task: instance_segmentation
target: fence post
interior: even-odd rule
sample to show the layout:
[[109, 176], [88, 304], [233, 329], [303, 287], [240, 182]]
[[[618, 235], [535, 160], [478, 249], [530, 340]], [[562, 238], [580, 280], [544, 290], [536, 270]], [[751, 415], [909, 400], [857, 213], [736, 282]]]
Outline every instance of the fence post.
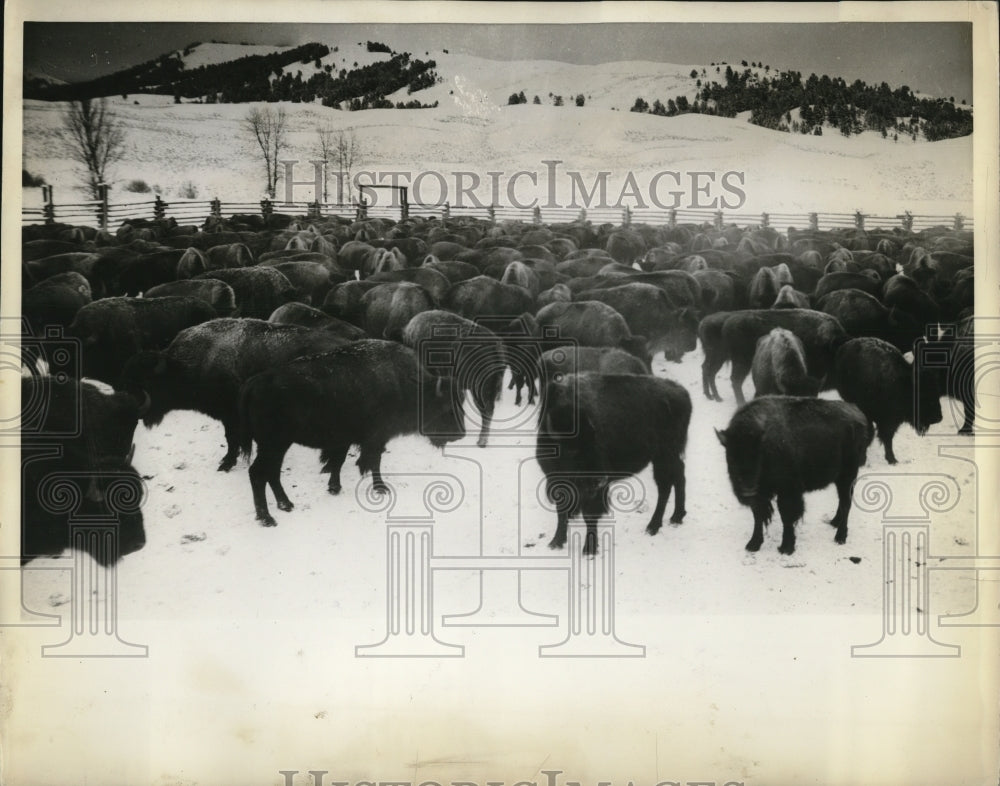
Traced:
[[357, 204], [356, 219], [359, 221], [367, 219], [367, 212], [368, 204], [365, 197], [361, 196]]
[[901, 216], [902, 220], [902, 226], [904, 230], [908, 231], [912, 231], [913, 226], [914, 222], [914, 217], [910, 211], [904, 211], [904, 214]]
[[210, 206], [210, 210], [213, 217], [221, 219], [222, 215], [221, 205], [221, 201], [218, 197], [211, 199]]
[[158, 194], [155, 198], [153, 211], [154, 215], [154, 219], [158, 220], [165, 218], [165, 211], [168, 206], [167, 204], [163, 202]]
[[720, 210], [715, 212], [714, 221], [714, 225], [715, 229], [721, 231], [723, 227], [723, 212]]
[[450, 203], [446, 202], [443, 204], [442, 218], [443, 222], [451, 218], [450, 210]]
[[818, 214], [814, 212], [810, 212], [808, 215], [809, 219], [809, 229], [813, 231], [818, 231], [819, 227]]
[[541, 212], [540, 207], [536, 205], [533, 209], [533, 223], [537, 225], [542, 223]]
[[962, 230], [964, 226], [964, 216], [960, 213], [956, 213], [954, 219], [953, 229], [956, 231]]
[[320, 205], [319, 201], [314, 201], [307, 204], [307, 218], [315, 219], [321, 217], [320, 209]]
[[761, 218], [761, 224], [762, 228], [769, 228], [769, 213], [763, 212]]
[[855, 211], [855, 228], [860, 231], [864, 231], [865, 227], [865, 218], [864, 214], [860, 211]]
[[671, 208], [668, 212], [668, 227], [671, 229], [675, 229], [677, 225], [677, 211], [675, 208]]
[[109, 208], [108, 201], [108, 196], [109, 186], [104, 183], [98, 184], [98, 191], [100, 203], [98, 211], [99, 227], [104, 230], [108, 229]]
[[409, 218], [409, 214], [408, 191], [406, 187], [401, 187], [401, 220], [404, 221]]
[[626, 205], [623, 212], [623, 226], [628, 227], [631, 225], [631, 218], [632, 220], [631, 210], [630, 206]]
[[587, 216], [586, 209], [581, 208], [580, 212], [577, 218], [581, 223], [586, 222]]
[[42, 186], [44, 205], [43, 210], [43, 214], [45, 218], [45, 223], [50, 224], [55, 222], [55, 211], [53, 191], [53, 185]]
[[496, 224], [496, 212], [495, 207], [492, 203], [487, 209], [487, 213], [488, 219], [491, 224]]
[[265, 197], [260, 202], [261, 214], [266, 223], [269, 220], [273, 213], [273, 203], [269, 197]]

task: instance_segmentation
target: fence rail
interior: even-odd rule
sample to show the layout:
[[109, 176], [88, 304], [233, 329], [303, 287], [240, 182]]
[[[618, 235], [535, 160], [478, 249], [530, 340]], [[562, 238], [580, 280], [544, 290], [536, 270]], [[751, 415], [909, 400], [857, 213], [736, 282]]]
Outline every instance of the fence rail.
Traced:
[[914, 214], [908, 211], [895, 215], [825, 212], [794, 213], [782, 212], [755, 213], [684, 209], [659, 210], [623, 208], [527, 208], [505, 205], [476, 206], [408, 203], [381, 204], [362, 201], [355, 204], [334, 204], [314, 202], [287, 202], [265, 199], [258, 202], [223, 202], [217, 198], [212, 200], [175, 200], [168, 203], [157, 197], [153, 200], [114, 204], [109, 202], [107, 188], [103, 186], [100, 200], [56, 205], [51, 186], [44, 186], [42, 206], [22, 208], [22, 225], [57, 222], [93, 226], [113, 231], [131, 219], [173, 218], [180, 224], [202, 224], [209, 216], [228, 217], [239, 214], [269, 215], [274, 214], [317, 217], [335, 216], [400, 220], [412, 217], [446, 219], [470, 217], [494, 222], [523, 221], [538, 223], [566, 223], [578, 220], [628, 226], [635, 223], [664, 226], [683, 224], [707, 225], [721, 228], [726, 225], [769, 227], [779, 230], [862, 229], [887, 229], [900, 228], [917, 231], [939, 226], [956, 230], [974, 230], [974, 221], [960, 213], [949, 215]]

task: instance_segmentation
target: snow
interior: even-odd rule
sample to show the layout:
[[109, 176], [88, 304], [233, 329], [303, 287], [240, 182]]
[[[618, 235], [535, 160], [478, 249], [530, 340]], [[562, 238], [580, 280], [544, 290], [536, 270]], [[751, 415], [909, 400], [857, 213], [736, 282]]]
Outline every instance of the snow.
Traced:
[[[480, 599], [479, 575], [467, 569], [434, 576], [434, 630], [440, 640], [466, 647], [463, 659], [356, 659], [355, 646], [379, 642], [386, 633], [386, 514], [366, 507], [353, 457], [344, 465], [342, 495], [328, 496], [316, 451], [294, 446], [284, 461], [283, 481], [296, 507], [269, 529], [256, 524], [245, 463], [221, 474], [222, 425], [194, 412], [174, 412], [153, 430], [137, 429], [134, 465], [146, 479], [146, 548], [123, 559], [118, 569], [118, 637], [150, 648], [147, 658], [39, 659], [39, 650], [68, 636], [72, 558], [37, 560], [22, 578], [23, 607], [60, 618], [63, 627], [22, 628], [8, 640], [14, 653], [5, 773], [12, 783], [77, 780], [103, 784], [284, 783], [278, 771], [330, 770], [329, 780], [533, 781], [549, 786], [543, 771], [561, 770], [565, 780], [646, 784], [703, 779], [757, 783], [973, 782], [983, 759], [982, 739], [995, 729], [994, 683], [979, 672], [996, 651], [996, 628], [935, 628], [936, 639], [963, 647], [960, 659], [851, 658], [851, 646], [873, 643], [883, 634], [883, 528], [878, 514], [852, 509], [847, 544], [838, 547], [825, 520], [836, 508], [832, 488], [809, 494], [794, 556], [779, 555], [780, 524], [773, 523], [758, 554], [745, 552], [753, 517], [732, 497], [715, 428], [724, 428], [735, 409], [724, 368], [720, 375], [721, 404], [702, 397], [699, 350], [655, 369], [685, 385], [695, 403], [687, 453], [687, 518], [651, 537], [644, 532], [651, 501], [616, 517], [614, 583], [617, 637], [646, 647], [644, 659], [538, 658], [538, 647], [565, 639], [568, 605], [565, 573], [523, 572], [520, 603], [530, 611], [560, 616], [555, 628], [443, 627], [441, 616], [474, 612]], [[560, 159], [562, 171], [610, 172], [613, 195], [629, 170], [643, 183], [657, 171], [746, 171], [744, 211], [972, 214], [972, 139], [893, 144], [891, 140], [782, 134], [735, 120], [694, 115], [664, 118], [627, 112], [636, 95], [666, 101], [688, 80], [691, 66], [506, 64], [431, 52], [446, 82], [411, 97], [442, 103], [434, 110], [377, 110], [352, 113], [290, 103], [289, 158], [313, 158], [317, 122], [355, 130], [364, 149], [362, 168], [380, 171], [546, 171], [541, 160]], [[382, 464], [397, 492], [395, 514], [421, 509], [426, 473], [454, 475], [465, 490], [461, 505], [433, 519], [434, 554], [462, 557], [480, 552], [547, 557], [556, 517], [536, 495], [540, 478], [530, 434], [476, 449], [474, 433], [442, 453], [414, 436], [393, 441]], [[162, 187], [167, 202], [190, 180], [203, 198], [255, 202], [261, 191], [259, 154], [239, 128], [245, 105], [196, 105], [134, 96], [110, 99], [128, 129], [128, 154], [113, 174], [115, 200], [131, 178]], [[938, 452], [966, 448], [955, 403], [943, 402], [945, 419], [922, 438], [904, 425], [894, 441], [901, 465], [890, 469], [876, 440], [862, 473], [944, 473], [962, 493], [953, 509], [933, 516], [927, 562], [937, 568], [973, 554], [989, 518], [976, 512], [976, 464]], [[24, 102], [23, 167], [54, 185], [57, 201], [79, 201], [73, 164], [59, 148], [59, 104]], [[936, 570], [925, 620], [975, 607], [977, 583], [973, 572]], [[567, 106], [505, 106], [508, 94], [523, 89], [527, 96], [562, 93]], [[370, 53], [351, 43], [329, 61], [362, 62]], [[505, 390], [495, 432], [519, 412]], [[649, 468], [638, 475], [637, 489], [654, 489]], [[995, 590], [995, 579], [979, 578], [979, 594]], [[571, 95], [590, 95], [582, 109], [572, 105]]]
[[[282, 157], [306, 162], [318, 155], [316, 125], [330, 123], [336, 129], [354, 130], [363, 149], [359, 171], [407, 173], [404, 185], [423, 171], [442, 173], [448, 182], [450, 202], [456, 204], [455, 171], [476, 171], [485, 183], [476, 193], [484, 204], [492, 200], [484, 172], [504, 172], [503, 183], [520, 169], [535, 173], [539, 184], [531, 194], [515, 193], [522, 203], [547, 203], [546, 160], [561, 161], [556, 193], [559, 205], [569, 205], [573, 199], [568, 172], [578, 172], [588, 187], [600, 171], [609, 171], [609, 203], [614, 204], [632, 172], [641, 190], [644, 207], [655, 207], [650, 191], [668, 208], [672, 202], [670, 179], [651, 185], [658, 172], [742, 172], [744, 198], [729, 197], [737, 212], [862, 212], [892, 217], [906, 210], [919, 215], [972, 215], [972, 137], [933, 142], [895, 142], [872, 133], [850, 138], [831, 133], [818, 137], [772, 131], [734, 119], [691, 114], [668, 118], [598, 107], [506, 105], [505, 88], [492, 88], [472, 78], [456, 78], [452, 83], [411, 94], [422, 101], [441, 100], [437, 109], [346, 112], [315, 105], [284, 104], [290, 118], [287, 150]], [[137, 178], [161, 187], [168, 202], [190, 180], [202, 198], [238, 202], [256, 201], [262, 191], [261, 155], [240, 125], [248, 105], [175, 105], [166, 100], [110, 98], [126, 126], [128, 154], [113, 171], [112, 195], [120, 195], [126, 182]], [[23, 166], [55, 187], [57, 201], [73, 201], [79, 176], [58, 141], [60, 104], [26, 101]], [[424, 203], [437, 201], [436, 178], [424, 178]], [[677, 206], [683, 209], [703, 205], [687, 189]], [[313, 195], [298, 187], [295, 198], [307, 202]], [[508, 202], [508, 195], [501, 189], [500, 202]]]
[[[146, 480], [146, 548], [123, 559], [118, 571], [119, 637], [151, 646], [149, 660], [121, 664], [110, 683], [97, 665], [49, 671], [53, 686], [20, 685], [18, 700], [45, 707], [49, 689], [66, 702], [89, 693], [76, 674], [105, 685], [116, 709], [101, 699], [73, 712], [74, 736], [110, 761], [124, 762], [116, 774], [98, 767], [101, 782], [153, 782], [159, 772], [214, 781], [224, 761], [227, 775], [279, 783], [278, 769], [329, 769], [348, 780], [382, 767], [391, 773], [421, 769], [421, 779], [529, 779], [550, 752], [547, 770], [653, 783], [700, 768], [730, 779], [802, 782], [810, 771], [821, 781], [852, 773], [857, 761], [819, 757], [842, 723], [857, 723], [858, 702], [888, 702], [869, 733], [922, 736], [920, 687], [892, 676], [907, 673], [905, 662], [850, 659], [850, 647], [879, 640], [884, 582], [880, 518], [853, 508], [847, 544], [838, 547], [825, 520], [837, 505], [831, 488], [808, 495], [795, 555], [779, 555], [780, 523], [770, 526], [760, 553], [744, 551], [753, 519], [732, 497], [714, 428], [723, 428], [735, 409], [727, 386], [720, 383], [726, 402], [708, 402], [700, 393], [700, 350], [655, 369], [685, 385], [695, 404], [687, 454], [687, 518], [652, 537], [643, 532], [653, 498], [615, 517], [614, 588], [616, 636], [647, 649], [640, 660], [539, 659], [537, 647], [566, 638], [567, 587], [564, 573], [523, 572], [520, 603], [529, 611], [560, 616], [557, 628], [443, 628], [440, 616], [474, 612], [479, 602], [480, 578], [468, 569], [434, 574], [434, 629], [439, 640], [466, 647], [461, 659], [356, 659], [354, 646], [377, 643], [386, 635], [386, 512], [372, 510], [349, 457], [341, 496], [328, 496], [315, 451], [293, 446], [284, 461], [283, 482], [296, 507], [271, 528], [256, 524], [244, 462], [227, 475], [214, 470], [224, 450], [221, 425], [193, 412], [174, 412], [153, 430], [137, 430], [135, 465]], [[399, 516], [421, 510], [430, 476], [458, 478], [464, 499], [433, 519], [434, 555], [496, 554], [546, 556], [556, 517], [540, 502], [532, 436], [505, 438], [503, 425], [531, 413], [505, 390], [490, 447], [475, 448], [475, 433], [441, 452], [415, 436], [392, 441], [382, 463]], [[932, 567], [975, 552], [976, 532], [974, 465], [937, 456], [939, 446], [960, 444], [954, 407], [945, 405], [945, 420], [922, 439], [905, 425], [895, 439], [900, 466], [889, 469], [876, 442], [861, 473], [944, 472], [954, 478], [961, 495], [954, 509], [934, 518], [928, 560]], [[39, 612], [67, 615], [72, 591], [63, 558], [36, 561], [23, 580], [24, 606]], [[928, 616], [964, 612], [976, 603], [974, 575], [964, 571], [935, 572]], [[942, 759], [914, 743], [905, 761], [883, 772], [949, 772], [974, 759], [972, 742], [952, 741], [964, 755]], [[936, 736], [962, 700], [976, 704], [979, 689], [938, 674], [950, 691], [930, 734]], [[41, 782], [57, 770], [37, 754], [12, 761], [15, 772], [29, 766]], [[505, 598], [515, 601], [513, 574], [490, 574]], [[119, 751], [138, 732], [137, 742], [159, 740], [138, 757]], [[958, 629], [947, 629], [947, 641], [964, 641], [971, 659], [979, 648]], [[639, 497], [654, 490], [649, 468], [638, 475]], [[913, 701], [891, 704], [889, 698], [910, 693]], [[124, 745], [108, 749], [107, 733]]]

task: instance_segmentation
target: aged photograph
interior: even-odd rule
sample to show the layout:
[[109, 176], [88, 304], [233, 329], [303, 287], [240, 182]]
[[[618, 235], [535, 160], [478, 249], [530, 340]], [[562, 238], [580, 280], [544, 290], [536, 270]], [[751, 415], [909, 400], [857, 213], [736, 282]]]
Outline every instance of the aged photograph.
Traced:
[[5, 30], [0, 425], [0, 781], [11, 784], [463, 784], [994, 784], [1000, 772], [1000, 551], [994, 494], [1000, 433], [1000, 301], [997, 297], [998, 7], [966, 2], [839, 4], [324, 2], [192, 4], [165, 8], [7, 4]]

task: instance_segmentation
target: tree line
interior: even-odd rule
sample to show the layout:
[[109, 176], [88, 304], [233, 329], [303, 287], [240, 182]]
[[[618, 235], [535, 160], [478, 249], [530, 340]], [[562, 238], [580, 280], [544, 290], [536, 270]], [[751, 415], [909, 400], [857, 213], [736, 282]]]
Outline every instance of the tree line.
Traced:
[[[394, 53], [384, 43], [367, 41], [367, 51], [391, 54], [388, 59], [362, 66], [355, 63], [351, 69], [342, 68], [334, 74], [333, 65], [320, 62], [331, 50], [327, 45], [312, 43], [282, 52], [247, 56], [226, 62], [185, 69], [181, 60], [170, 54], [97, 79], [75, 84], [51, 85], [35, 81], [25, 83], [25, 98], [64, 101], [137, 93], [173, 95], [175, 102], [185, 100], [209, 103], [228, 103], [289, 101], [294, 103], [320, 101], [326, 106], [355, 110], [373, 108], [421, 108], [438, 104], [424, 104], [417, 100], [391, 102], [386, 97], [406, 87], [408, 95], [441, 82], [435, 61], [412, 58], [409, 52]], [[317, 70], [307, 78], [294, 65], [311, 63]], [[195, 45], [191, 45], [184, 50], [188, 54]]]
[[[754, 63], [754, 67], [765, 67], [764, 75], [746, 66], [741, 72], [726, 63], [714, 64], [716, 73], [722, 75], [723, 81], [709, 80], [707, 70], [692, 70], [690, 77], [697, 81], [693, 99], [681, 94], [663, 104], [658, 98], [651, 104], [639, 96], [630, 110], [666, 116], [688, 113], [698, 113], [730, 117], [749, 110], [751, 123], [776, 130], [821, 135], [824, 123], [848, 137], [866, 130], [879, 131], [883, 137], [907, 135], [914, 139], [921, 134], [929, 141], [964, 136], [973, 132], [972, 110], [956, 105], [953, 99], [917, 97], [907, 85], [892, 90], [886, 82], [872, 86], [859, 79], [849, 84], [843, 78], [812, 74], [804, 80], [800, 71], [771, 72], [770, 66]], [[800, 117], [793, 119], [792, 112], [797, 109]]]

